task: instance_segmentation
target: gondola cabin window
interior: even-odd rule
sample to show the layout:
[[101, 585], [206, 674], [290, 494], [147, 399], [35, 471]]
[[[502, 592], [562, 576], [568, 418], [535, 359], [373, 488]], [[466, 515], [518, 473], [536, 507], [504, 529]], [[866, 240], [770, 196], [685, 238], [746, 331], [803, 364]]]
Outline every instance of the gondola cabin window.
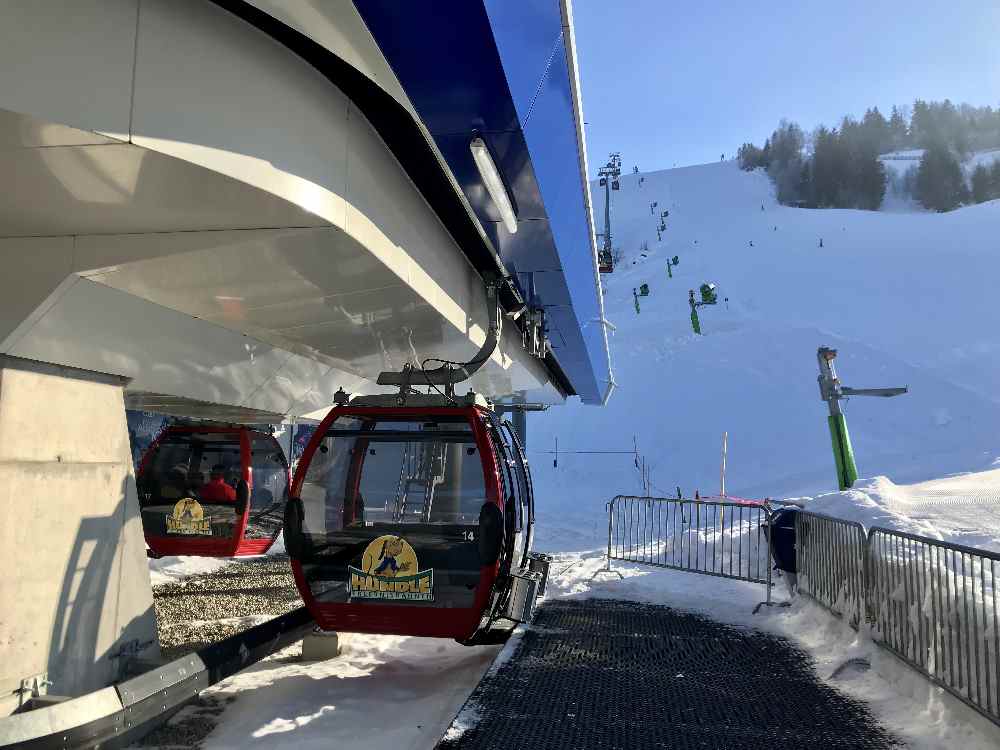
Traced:
[[[196, 536], [217, 538], [231, 538], [238, 519], [235, 497], [237, 484], [241, 475], [241, 450], [239, 437], [216, 433], [194, 434], [167, 434], [157, 445], [147, 460], [138, 483], [144, 524], [147, 533], [181, 536]], [[186, 514], [177, 512], [176, 504], [188, 498], [197, 502], [189, 504], [193, 510]]]
[[301, 490], [306, 511], [303, 532], [315, 539], [340, 530], [387, 524], [427, 524], [476, 526], [486, 495], [482, 461], [469, 421], [463, 418], [423, 417], [417, 419], [365, 418], [344, 415], [336, 419], [315, 452]]
[[266, 553], [281, 531], [288, 498], [288, 465], [281, 447], [272, 435], [238, 425], [219, 425], [201, 426], [178, 424], [169, 427], [155, 440], [143, 457], [137, 477], [144, 535], [150, 556], [181, 555], [228, 557]]
[[289, 472], [286, 458], [274, 438], [268, 435], [258, 434], [251, 439], [251, 477], [250, 510], [246, 533], [248, 537], [263, 538], [275, 535], [280, 530], [288, 497]]

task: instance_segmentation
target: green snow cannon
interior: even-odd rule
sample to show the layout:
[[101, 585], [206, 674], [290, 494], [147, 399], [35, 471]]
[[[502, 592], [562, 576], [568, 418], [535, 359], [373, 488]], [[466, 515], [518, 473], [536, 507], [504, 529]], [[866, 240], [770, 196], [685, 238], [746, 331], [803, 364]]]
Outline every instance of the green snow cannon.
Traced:
[[705, 305], [713, 305], [717, 303], [716, 285], [712, 283], [703, 283], [700, 287], [701, 303]]

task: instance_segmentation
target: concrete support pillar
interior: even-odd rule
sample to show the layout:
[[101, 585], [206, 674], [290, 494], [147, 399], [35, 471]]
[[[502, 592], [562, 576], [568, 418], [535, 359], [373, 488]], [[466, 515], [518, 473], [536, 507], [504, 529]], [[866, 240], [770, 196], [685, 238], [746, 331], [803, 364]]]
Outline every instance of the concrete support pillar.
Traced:
[[153, 603], [127, 431], [122, 378], [0, 355], [0, 717], [18, 708], [21, 681], [46, 674], [49, 693], [76, 697], [118, 680], [129, 656], [158, 657], [158, 644]]

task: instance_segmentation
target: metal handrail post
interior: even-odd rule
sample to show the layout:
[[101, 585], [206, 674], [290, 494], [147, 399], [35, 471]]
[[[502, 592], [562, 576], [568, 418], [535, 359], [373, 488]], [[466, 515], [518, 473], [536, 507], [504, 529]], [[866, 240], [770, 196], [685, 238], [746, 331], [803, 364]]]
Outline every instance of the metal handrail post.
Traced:
[[612, 536], [613, 513], [613, 509], [615, 498], [614, 498], [605, 505], [608, 512], [608, 535], [606, 559], [606, 566], [607, 571], [611, 572], [611, 558]]
[[772, 606], [772, 572], [774, 560], [773, 549], [773, 515], [770, 510], [765, 508], [764, 511], [768, 525], [769, 533], [766, 535], [768, 544], [768, 560], [766, 578], [767, 578], [766, 589], [766, 606]]
[[874, 560], [871, 548], [872, 539], [869, 531], [866, 530], [863, 539], [862, 552], [863, 556], [862, 579], [862, 589], [859, 617], [859, 622], [870, 626], [875, 620], [874, 608], [875, 608], [873, 592], [872, 591], [874, 578], [873, 573]]
[[617, 496], [606, 504], [606, 509], [608, 513], [608, 537], [606, 557], [606, 564], [604, 568], [600, 568], [591, 575], [590, 580], [593, 580], [597, 575], [605, 573], [618, 575], [619, 579], [624, 580], [624, 576], [618, 571], [611, 569], [613, 524], [613, 509], [615, 502], [621, 496]]

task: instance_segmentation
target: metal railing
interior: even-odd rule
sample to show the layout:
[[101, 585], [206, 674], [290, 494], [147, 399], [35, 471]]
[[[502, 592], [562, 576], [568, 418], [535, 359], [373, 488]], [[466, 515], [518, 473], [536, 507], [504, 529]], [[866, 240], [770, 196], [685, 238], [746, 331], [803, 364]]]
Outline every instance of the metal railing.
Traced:
[[1000, 584], [996, 575], [1000, 572], [1000, 554], [879, 527], [865, 531], [861, 524], [801, 511], [796, 516], [797, 592], [808, 595], [858, 629], [863, 621], [869, 626], [872, 640], [977, 711], [1000, 726]]
[[764, 503], [627, 496], [619, 495], [608, 503], [609, 522], [607, 555], [609, 566], [611, 560], [633, 562], [727, 578], [765, 584], [769, 603], [772, 569], [769, 542], [765, 528], [771, 519], [771, 510]]
[[[796, 589], [844, 619], [856, 630], [867, 623], [873, 640], [957, 698], [1000, 726], [1000, 554], [878, 527], [867, 530], [859, 523], [800, 510], [796, 515]], [[618, 496], [608, 503], [608, 568], [612, 559], [765, 584], [770, 604], [772, 558], [768, 529], [774, 516], [767, 503], [733, 501]]]
[[812, 513], [798, 512], [795, 519], [796, 531], [797, 591], [812, 597], [835, 614], [845, 618], [855, 629], [864, 618], [867, 596], [865, 569], [867, 536], [864, 528], [861, 524]]
[[1000, 554], [882, 528], [871, 528], [868, 534], [868, 619], [874, 639], [937, 684], [1000, 725], [1000, 595], [997, 573], [1000, 568]]

